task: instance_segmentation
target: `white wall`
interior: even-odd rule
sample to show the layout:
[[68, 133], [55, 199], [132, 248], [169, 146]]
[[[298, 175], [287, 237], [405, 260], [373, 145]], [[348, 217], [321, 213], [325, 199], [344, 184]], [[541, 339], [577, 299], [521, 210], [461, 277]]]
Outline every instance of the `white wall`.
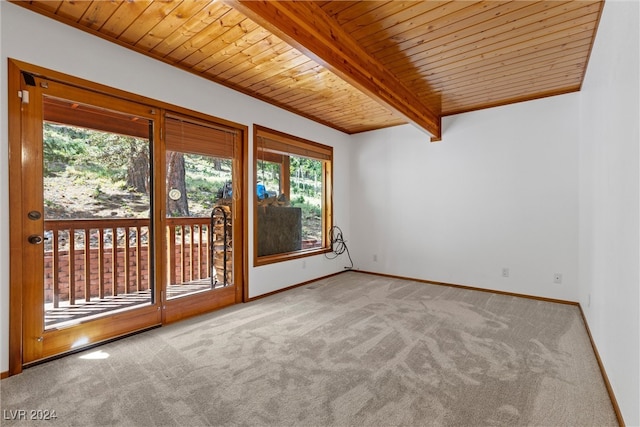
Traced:
[[[358, 269], [430, 280], [574, 301], [578, 298], [578, 261], [577, 257], [578, 203], [578, 94], [571, 94], [443, 118], [443, 142], [430, 143], [423, 134], [409, 126], [396, 127], [355, 136], [351, 182], [353, 247], [352, 254]], [[554, 273], [562, 273], [562, 284], [553, 283]], [[509, 278], [502, 277], [502, 268], [509, 268]]]
[[[1, 56], [0, 81], [1, 94], [0, 109], [0, 171], [0, 292], [0, 371], [8, 371], [9, 244], [8, 191], [8, 143], [6, 110], [7, 106], [7, 58], [12, 58], [176, 105], [249, 126], [256, 123], [301, 137], [334, 146], [334, 179], [338, 184], [348, 181], [349, 148], [347, 135], [166, 65], [51, 20], [12, 4], [0, 1]], [[250, 296], [255, 296], [342, 270], [346, 261], [340, 258], [331, 262], [323, 256], [307, 257], [304, 269], [302, 259], [253, 269], [251, 260], [249, 275]], [[336, 185], [333, 196], [335, 222], [348, 234], [349, 228], [348, 185]], [[251, 222], [248, 236], [253, 235]]]
[[640, 134], [639, 130], [640, 112], [639, 21], [640, 7], [637, 1], [610, 1], [606, 2], [580, 98], [580, 255], [580, 301], [627, 425], [640, 425], [640, 225]]

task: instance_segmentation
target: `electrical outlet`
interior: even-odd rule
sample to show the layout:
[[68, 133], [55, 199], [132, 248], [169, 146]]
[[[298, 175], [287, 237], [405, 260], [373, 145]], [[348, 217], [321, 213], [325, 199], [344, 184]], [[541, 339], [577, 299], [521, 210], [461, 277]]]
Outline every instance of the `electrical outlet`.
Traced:
[[508, 268], [503, 268], [502, 271], [502, 277], [509, 277], [509, 273], [510, 273]]
[[303, 260], [302, 263], [302, 269], [306, 269], [306, 260]]
[[378, 261], [378, 257], [377, 254], [373, 254], [373, 262], [377, 262]]
[[555, 273], [553, 277], [553, 282], [557, 284], [561, 284], [562, 282], [562, 274], [560, 273]]

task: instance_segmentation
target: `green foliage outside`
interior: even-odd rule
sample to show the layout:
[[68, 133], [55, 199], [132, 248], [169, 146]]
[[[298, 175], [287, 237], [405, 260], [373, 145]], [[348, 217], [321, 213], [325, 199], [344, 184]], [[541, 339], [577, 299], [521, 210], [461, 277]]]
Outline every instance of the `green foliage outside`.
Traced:
[[189, 154], [185, 154], [185, 181], [188, 198], [190, 215], [196, 217], [209, 216], [217, 198], [219, 192], [223, 187], [226, 182], [231, 180], [232, 159], [218, 159], [207, 156]]
[[[74, 127], [45, 123], [43, 131], [43, 157], [45, 219], [120, 217], [149, 217], [149, 195], [145, 192], [130, 188], [128, 182], [130, 161], [140, 155], [148, 157], [148, 142], [140, 139]], [[142, 172], [148, 175], [148, 169]]]
[[[302, 157], [290, 156], [290, 187], [291, 197], [290, 202], [291, 206], [302, 208], [303, 239], [313, 239], [322, 240], [322, 161]], [[281, 188], [280, 183], [280, 178], [279, 164], [258, 160], [257, 171], [258, 180], [264, 184], [268, 192], [278, 194]]]
[[86, 152], [86, 132], [79, 132], [77, 128], [65, 127], [45, 124], [44, 128], [43, 143], [44, 156], [45, 160], [44, 165], [44, 171], [45, 177], [63, 171], [72, 160]]
[[[44, 147], [45, 217], [49, 219], [113, 217], [149, 217], [149, 173], [148, 168], [149, 144], [146, 140], [104, 132], [46, 123], [43, 137]], [[231, 180], [231, 159], [218, 159], [207, 156], [184, 154], [185, 180], [190, 216], [209, 216], [224, 183]], [[300, 157], [290, 157], [291, 193], [290, 205], [302, 208], [303, 220], [303, 238], [321, 238], [322, 162]], [[258, 178], [262, 180], [268, 191], [274, 194], [280, 194], [279, 165], [267, 162], [259, 162]], [[141, 174], [142, 184], [134, 185], [131, 174]], [[144, 168], [132, 162], [142, 157]]]

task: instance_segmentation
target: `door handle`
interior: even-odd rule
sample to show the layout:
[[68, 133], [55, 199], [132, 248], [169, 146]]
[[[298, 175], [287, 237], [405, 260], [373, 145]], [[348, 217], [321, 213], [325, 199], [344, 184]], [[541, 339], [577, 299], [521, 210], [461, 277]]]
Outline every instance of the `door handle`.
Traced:
[[39, 235], [32, 235], [28, 237], [29, 244], [30, 243], [35, 245], [40, 244], [43, 242], [43, 237]]

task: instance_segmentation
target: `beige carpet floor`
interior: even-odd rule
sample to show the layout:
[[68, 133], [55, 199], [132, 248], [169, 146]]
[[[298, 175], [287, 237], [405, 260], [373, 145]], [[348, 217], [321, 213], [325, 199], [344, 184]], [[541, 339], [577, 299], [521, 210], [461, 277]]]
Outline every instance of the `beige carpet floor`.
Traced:
[[[93, 349], [33, 367], [0, 382], [3, 425], [72, 425], [189, 426], [212, 425], [270, 426], [595, 426], [618, 425], [577, 306], [413, 282], [354, 272], [348, 272], [281, 293], [115, 341]], [[57, 419], [49, 421], [10, 420], [20, 410], [55, 411]]]

